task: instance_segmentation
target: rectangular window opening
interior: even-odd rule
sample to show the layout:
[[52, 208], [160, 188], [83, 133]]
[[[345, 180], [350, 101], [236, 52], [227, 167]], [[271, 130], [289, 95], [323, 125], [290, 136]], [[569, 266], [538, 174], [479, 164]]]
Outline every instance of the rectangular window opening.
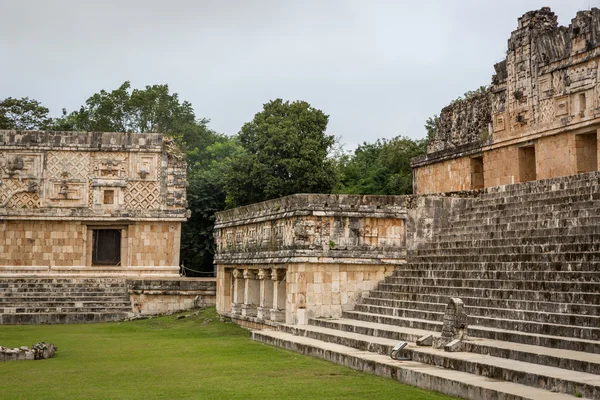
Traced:
[[114, 190], [104, 190], [103, 195], [103, 204], [114, 204]]
[[577, 173], [583, 173], [597, 171], [598, 169], [598, 159], [597, 152], [598, 154], [597, 135], [595, 131], [591, 133], [576, 135], [575, 139], [576, 151]]
[[121, 263], [121, 229], [94, 229], [92, 239], [93, 243], [92, 246], [92, 265], [104, 265], [119, 266]]
[[471, 159], [470, 163], [471, 181], [471, 189], [481, 189], [485, 187], [484, 184], [483, 158], [483, 157], [475, 157]]
[[518, 148], [519, 174], [519, 182], [525, 182], [529, 181], [536, 180], [536, 163], [535, 146], [529, 146], [525, 147]]

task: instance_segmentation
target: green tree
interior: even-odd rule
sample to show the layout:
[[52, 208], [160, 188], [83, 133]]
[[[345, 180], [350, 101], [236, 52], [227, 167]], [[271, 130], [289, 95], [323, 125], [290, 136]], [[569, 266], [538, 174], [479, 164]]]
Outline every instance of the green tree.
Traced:
[[227, 201], [228, 206], [239, 206], [296, 193], [330, 193], [336, 182], [336, 174], [334, 162], [328, 155], [335, 141], [334, 137], [326, 134], [328, 116], [303, 101], [288, 102], [278, 99], [264, 104], [263, 111], [257, 113], [252, 120], [244, 125], [238, 135], [239, 142], [245, 151], [231, 163], [226, 183]]
[[340, 165], [340, 180], [336, 188], [336, 193], [355, 194], [388, 195], [412, 194], [412, 172], [410, 164], [410, 159], [424, 153], [426, 148], [426, 140], [414, 140], [404, 137], [397, 137], [390, 140], [380, 139], [373, 143], [364, 143], [358, 146], [353, 155], [344, 160]]
[[53, 120], [48, 116], [49, 110], [36, 100], [25, 97], [19, 99], [8, 97], [0, 102], [0, 129], [31, 130], [40, 130], [47, 129]]
[[[225, 196], [223, 179], [225, 169], [240, 148], [233, 140], [211, 130], [208, 126], [209, 120], [196, 117], [192, 104], [186, 101], [180, 101], [177, 93], [170, 93], [168, 85], [153, 85], [140, 89], [132, 89], [130, 83], [126, 81], [113, 91], [102, 90], [88, 98], [79, 110], [69, 113], [63, 109], [62, 116], [54, 121], [53, 130], [72, 130], [146, 133], [147, 132], [159, 132], [174, 138], [179, 146], [185, 151], [188, 165], [188, 186], [187, 190], [188, 206], [192, 211], [192, 216], [188, 222], [182, 225], [181, 259], [187, 268], [200, 271], [212, 271], [214, 248], [212, 232], [214, 225], [214, 213], [225, 208]], [[193, 272], [187, 274], [193, 276]]]
[[427, 140], [430, 141], [435, 138], [436, 134], [437, 135], [439, 123], [439, 116], [436, 114], [432, 115], [434, 116], [429, 117], [426, 121], [425, 125], [426, 135]]

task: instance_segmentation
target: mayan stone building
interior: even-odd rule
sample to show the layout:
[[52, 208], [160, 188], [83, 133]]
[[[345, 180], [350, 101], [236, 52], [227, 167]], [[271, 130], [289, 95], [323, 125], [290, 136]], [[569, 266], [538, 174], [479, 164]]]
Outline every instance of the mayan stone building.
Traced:
[[183, 157], [172, 144], [157, 134], [132, 134], [85, 132], [34, 132], [0, 131], [0, 272], [10, 267], [80, 267], [113, 266], [125, 270], [131, 267], [165, 267], [178, 273], [181, 223], [186, 220], [185, 178], [185, 163]]
[[198, 295], [204, 304], [214, 304], [215, 279], [179, 278], [181, 223], [187, 220], [186, 199], [186, 166], [184, 157], [171, 140], [158, 134], [80, 132], [0, 131], [0, 290], [0, 324], [87, 322], [119, 320], [135, 314], [153, 314], [192, 307]]
[[492, 87], [448, 106], [442, 112], [440, 125], [427, 155], [413, 161], [415, 196], [295, 195], [218, 213], [216, 226], [218, 279], [217, 311], [252, 329], [252, 339], [424, 388], [467, 399], [539, 400], [600, 399], [600, 180], [597, 130], [600, 126], [600, 90], [598, 76], [600, 53], [600, 9], [579, 12], [569, 27], [557, 27], [555, 14], [546, 8], [524, 14], [512, 35], [506, 61], [498, 64]]
[[413, 161], [415, 193], [435, 193], [475, 189], [557, 177], [598, 170], [598, 130], [600, 123], [600, 10], [596, 8], [579, 12], [568, 27], [558, 26], [556, 16], [548, 7], [524, 14], [518, 21], [518, 28], [510, 35], [506, 59], [495, 65], [496, 73], [488, 90], [454, 102], [441, 111], [437, 135], [429, 146], [428, 154]]

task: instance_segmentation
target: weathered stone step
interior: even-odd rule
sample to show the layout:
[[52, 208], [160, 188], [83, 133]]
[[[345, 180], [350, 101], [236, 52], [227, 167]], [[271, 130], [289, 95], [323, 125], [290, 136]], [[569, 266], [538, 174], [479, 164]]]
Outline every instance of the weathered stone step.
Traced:
[[0, 325], [54, 324], [83, 323], [105, 322], [118, 321], [131, 317], [134, 313], [128, 312], [86, 313], [54, 313], [42, 314], [38, 313], [22, 314], [0, 314]]
[[600, 223], [600, 216], [591, 216], [593, 217], [577, 218], [553, 219], [547, 219], [536, 221], [507, 223], [505, 220], [500, 223], [487, 224], [482, 221], [478, 224], [472, 225], [468, 225], [456, 224], [448, 227], [447, 231], [453, 234], [461, 234], [465, 233], [472, 234], [482, 233], [489, 234], [493, 232], [523, 231], [527, 232], [532, 231], [542, 231], [546, 229], [572, 228], [575, 227], [588, 227], [588, 233], [599, 233], [596, 229]]
[[17, 307], [0, 307], [0, 314], [20, 314], [43, 313], [102, 313], [131, 312], [131, 306], [126, 306], [122, 305], [118, 306], [80, 306], [71, 307], [69, 306], [45, 307], [38, 307], [31, 305], [33, 306]]
[[0, 292], [0, 299], [5, 299], [9, 301], [13, 298], [40, 298], [49, 299], [55, 297], [66, 297], [70, 299], [74, 299], [81, 300], [85, 298], [99, 299], [129, 296], [126, 289], [122, 291], [114, 292], [95, 291], [79, 292], [36, 292], [38, 291], [24, 292], [20, 291]]
[[253, 339], [258, 341], [341, 364], [361, 371], [388, 377], [393, 377], [400, 382], [443, 393], [467, 399], [541, 399], [554, 400], [572, 398], [560, 393], [554, 393], [510, 382], [491, 380], [482, 376], [473, 375], [448, 369], [436, 368], [426, 364], [417, 362], [401, 362], [392, 360], [387, 356], [359, 350], [346, 346], [339, 345], [277, 331], [255, 331], [251, 334]]
[[12, 288], [2, 288], [3, 293], [70, 293], [106, 293], [115, 294], [126, 292], [127, 288], [124, 286], [120, 287], [110, 287], [106, 288], [98, 287], [88, 287], [90, 288], [82, 287], [63, 288], [43, 287], [34, 287]]
[[578, 187], [597, 186], [600, 184], [600, 173], [596, 172], [583, 173], [566, 176], [513, 184], [497, 186], [485, 188], [479, 197], [483, 199], [491, 199], [497, 196], [501, 198], [514, 196], [516, 194], [525, 194], [566, 190], [572, 191]]
[[[486, 339], [476, 338], [465, 342], [465, 351], [497, 357], [511, 359], [594, 374], [600, 374], [600, 355], [598, 354], [552, 348]], [[436, 332], [420, 330], [348, 319], [309, 319], [309, 325], [340, 331], [356, 333], [370, 337], [380, 337], [397, 341], [415, 342], [420, 337], [431, 334], [436, 336]]]
[[[523, 311], [497, 308], [496, 309], [480, 307], [467, 307], [469, 316], [468, 318], [469, 324], [496, 327], [503, 329], [512, 329], [527, 332], [580, 338], [591, 340], [600, 340], [600, 317], [566, 314], [559, 314]], [[445, 313], [411, 308], [400, 308], [362, 303], [356, 304], [354, 310], [367, 313], [393, 316], [403, 318], [422, 319], [441, 322]]]
[[528, 229], [569, 226], [573, 226], [574, 221], [578, 221], [585, 226], [594, 224], [599, 215], [596, 209], [593, 213], [586, 213], [583, 215], [563, 215], [556, 213], [549, 215], [524, 216], [508, 217], [501, 214], [494, 217], [487, 218], [483, 218], [479, 220], [453, 222], [448, 227], [454, 231], [480, 231], [482, 226], [498, 228], [506, 227], [506, 229]]
[[541, 219], [589, 217], [599, 214], [600, 201], [589, 200], [584, 202], [574, 203], [557, 204], [549, 206], [545, 205], [538, 206], [534, 204], [524, 207], [517, 207], [500, 211], [498, 210], [488, 210], [486, 211], [478, 210], [475, 203], [463, 212], [457, 214], [450, 219], [450, 226], [463, 226], [475, 221], [484, 221], [491, 223], [503, 219], [508, 222], [529, 221], [533, 221]]
[[461, 255], [474, 253], [489, 254], [504, 254], [509, 251], [514, 254], [528, 254], [551, 253], [570, 253], [593, 252], [600, 252], [600, 242], [592, 243], [588, 242], [580, 243], [560, 244], [556, 243], [550, 244], [540, 244], [532, 245], [524, 244], [508, 246], [503, 245], [499, 246], [479, 246], [475, 248], [472, 246], [437, 249], [419, 249], [410, 253], [411, 258], [423, 256], [448, 255]]
[[508, 230], [504, 227], [505, 230], [500, 230], [495, 227], [489, 227], [489, 232], [476, 232], [456, 230], [448, 230], [438, 233], [435, 240], [447, 242], [459, 240], [503, 239], [514, 239], [532, 237], [570, 236], [583, 234], [594, 235], [600, 234], [600, 226], [595, 225], [589, 226], [573, 226], [565, 227], [543, 228], [515, 230], [514, 229]]
[[[537, 312], [591, 315], [595, 316], [600, 315], [600, 304], [563, 303], [542, 301], [532, 301], [505, 299], [498, 299], [471, 297], [462, 297], [461, 299], [468, 306], [494, 308], [505, 308], [515, 310], [532, 311]], [[443, 312], [449, 300], [449, 296], [443, 296], [435, 294], [420, 294], [401, 292], [388, 292], [375, 290], [370, 292], [368, 297], [361, 298], [361, 302], [367, 304], [382, 305], [391, 307], [425, 309], [433, 311]]]
[[[481, 375], [494, 379], [508, 380], [512, 382], [547, 390], [555, 390], [571, 394], [577, 391], [588, 397], [595, 398], [596, 394], [600, 395], [600, 377], [583, 372], [573, 371], [538, 364], [532, 369], [531, 363], [517, 360], [509, 360], [489, 355], [471, 354], [467, 352], [450, 353], [437, 349], [418, 347], [413, 344], [404, 349], [404, 353], [410, 356], [411, 360], [470, 373], [476, 375]], [[397, 344], [396, 340], [313, 326], [308, 326], [282, 326], [279, 330], [296, 335], [354, 348], [364, 351], [369, 351], [388, 356], [393, 348]]]
[[128, 295], [114, 296], [106, 296], [99, 297], [97, 296], [79, 297], [49, 296], [30, 297], [26, 296], [5, 297], [0, 295], [0, 306], [4, 304], [13, 304], [20, 303], [27, 304], [48, 303], [63, 304], [71, 302], [74, 303], [95, 303], [99, 304], [112, 303], [126, 303], [130, 301], [130, 296]]
[[475, 199], [469, 206], [470, 210], [485, 211], [501, 210], [518, 207], [523, 207], [533, 203], [537, 206], [544, 205], [549, 206], [600, 200], [600, 193], [598, 193], [596, 187], [587, 187], [577, 191], [573, 192], [566, 190], [553, 195], [552, 192], [546, 192], [533, 194], [512, 196], [505, 198], [501, 198], [489, 200], [483, 199]]
[[117, 301], [91, 301], [81, 302], [70, 300], [61, 302], [53, 301], [30, 301], [6, 302], [0, 301], [0, 310], [8, 308], [16, 309], [31, 308], [41, 309], [54, 308], [122, 308], [124, 307], [130, 309], [131, 305], [129, 299], [124, 299]]
[[[389, 282], [402, 284], [402, 279], [409, 278], [428, 278], [463, 279], [508, 280], [531, 281], [570, 281], [593, 282], [600, 282], [600, 269], [596, 271], [517, 271], [499, 271], [475, 269], [476, 270], [460, 269], [453, 269], [449, 270], [441, 269], [412, 269], [412, 265], [408, 264], [411, 269], [397, 268], [391, 276]], [[442, 269], [445, 266], [441, 265]]]
[[456, 270], [460, 271], [464, 269], [483, 271], [496, 271], [509, 272], [513, 271], [526, 272], [551, 271], [562, 272], [594, 272], [598, 270], [598, 263], [585, 261], [555, 262], [542, 262], [536, 261], [532, 262], [528, 261], [524, 262], [467, 262], [463, 261], [459, 263], [421, 262], [416, 262], [412, 261], [406, 264], [406, 268], [425, 270]]
[[439, 286], [463, 288], [495, 289], [514, 290], [527, 290], [555, 292], [567, 292], [571, 291], [593, 293], [600, 293], [600, 283], [596, 282], [564, 281], [528, 281], [510, 280], [482, 279], [478, 278], [460, 279], [413, 277], [405, 277], [401, 278], [390, 276], [385, 279], [385, 284], [404, 286]]
[[[438, 240], [426, 243], [421, 243], [417, 250], [421, 251], [432, 250], [439, 250], [456, 248], [491, 247], [508, 247], [526, 245], [561, 245], [598, 243], [600, 240], [600, 235], [588, 234], [581, 234], [583, 235], [541, 236], [516, 238], [496, 239], [482, 239], [442, 241]], [[410, 251], [409, 254], [415, 253], [415, 251]]]
[[[567, 350], [600, 354], [600, 341], [569, 337], [555, 336], [547, 334], [535, 334], [521, 331], [476, 325], [469, 325], [469, 337], [474, 337], [509, 342]], [[371, 323], [375, 323], [428, 331], [441, 332], [442, 324], [441, 322], [411, 318], [403, 318], [385, 315], [354, 311], [344, 311], [341, 318], [356, 320]]]
[[595, 305], [600, 304], [600, 293], [577, 292], [573, 291], [564, 292], [550, 291], [525, 290], [511, 289], [497, 289], [473, 287], [433, 286], [400, 285], [394, 284], [380, 283], [376, 290], [391, 292], [405, 292], [417, 294], [435, 294], [450, 297], [472, 297], [496, 299], [524, 300], [529, 301], [542, 301], [572, 303], [588, 304]]
[[477, 254], [476, 251], [466, 254], [438, 254], [422, 256], [411, 256], [409, 261], [418, 263], [423, 262], [454, 263], [471, 262], [596, 262], [600, 262], [600, 252], [581, 252], [547, 253], [535, 253], [515, 254], [511, 253], [511, 249], [507, 247], [506, 253], [496, 254]]

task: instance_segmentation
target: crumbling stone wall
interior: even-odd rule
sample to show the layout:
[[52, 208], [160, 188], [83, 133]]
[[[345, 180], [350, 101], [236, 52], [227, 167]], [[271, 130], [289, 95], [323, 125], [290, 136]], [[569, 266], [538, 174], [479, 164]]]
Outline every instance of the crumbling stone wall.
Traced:
[[180, 224], [187, 216], [185, 193], [185, 161], [183, 155], [170, 140], [158, 134], [82, 132], [0, 131], [0, 227], [0, 265], [90, 266], [92, 229], [116, 227], [123, 232], [121, 240], [121, 266], [140, 266], [179, 265], [179, 249]]
[[[568, 27], [558, 26], [557, 17], [548, 7], [524, 14], [518, 21], [518, 28], [510, 35], [506, 59], [496, 64], [491, 86], [487, 91], [453, 103], [442, 110], [437, 134], [430, 144], [427, 155], [413, 159], [412, 164], [415, 171], [414, 188], [416, 193], [431, 193], [464, 189], [464, 183], [471, 171], [465, 171], [458, 181], [447, 168], [449, 160], [463, 160], [464, 165], [473, 157], [483, 158], [485, 188], [501, 184], [522, 182], [526, 180], [514, 167], [520, 162], [502, 157], [505, 152], [515, 154], [520, 146], [535, 147], [537, 174], [534, 179], [552, 178], [581, 172], [581, 161], [576, 160], [577, 146], [575, 136], [584, 133], [596, 133], [600, 119], [600, 9], [596, 8], [579, 12]], [[552, 138], [566, 133], [571, 137]], [[432, 182], [430, 176], [437, 176]], [[600, 147], [596, 144], [596, 154]]]

